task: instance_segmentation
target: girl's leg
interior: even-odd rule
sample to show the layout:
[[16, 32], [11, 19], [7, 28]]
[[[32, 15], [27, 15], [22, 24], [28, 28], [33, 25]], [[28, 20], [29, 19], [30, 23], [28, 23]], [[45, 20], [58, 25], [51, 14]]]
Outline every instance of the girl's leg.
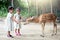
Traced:
[[15, 29], [15, 33], [17, 33], [17, 29]]
[[8, 35], [6, 36], [11, 37], [13, 38], [13, 37], [10, 33], [10, 31], [8, 31]]
[[10, 31], [8, 31], [8, 35], [10, 35]]
[[18, 35], [21, 35], [20, 30], [19, 28], [18, 31]]
[[15, 34], [18, 35], [17, 33], [17, 29], [15, 29]]

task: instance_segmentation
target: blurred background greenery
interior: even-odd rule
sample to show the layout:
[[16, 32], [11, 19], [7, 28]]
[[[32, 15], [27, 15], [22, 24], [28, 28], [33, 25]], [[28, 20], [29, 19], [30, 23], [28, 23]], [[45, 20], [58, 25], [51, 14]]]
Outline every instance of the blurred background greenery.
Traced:
[[[52, 3], [52, 9], [53, 13], [55, 13], [59, 18], [60, 16], [60, 10], [59, 6], [60, 8], [59, 4], [60, 6], [60, 1], [58, 0], [52, 0], [52, 1], [50, 4], [50, 0], [44, 0], [46, 1], [42, 0], [44, 1], [38, 0], [0, 0], [0, 17], [6, 17], [8, 12], [8, 6], [13, 6], [14, 8], [14, 10], [18, 7], [22, 8], [21, 9], [21, 15], [25, 18], [32, 16], [38, 16], [43, 13], [50, 13], [51, 11], [51, 3]], [[15, 14], [15, 11], [14, 12]]]

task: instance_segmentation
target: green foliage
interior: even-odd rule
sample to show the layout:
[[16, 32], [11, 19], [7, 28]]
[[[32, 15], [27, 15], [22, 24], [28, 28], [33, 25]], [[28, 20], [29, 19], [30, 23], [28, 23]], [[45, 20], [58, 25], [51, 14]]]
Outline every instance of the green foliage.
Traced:
[[[14, 0], [13, 4], [14, 2], [14, 8], [17, 9], [15, 8], [20, 7], [21, 11], [21, 14], [24, 18], [32, 16], [36, 16], [37, 15], [38, 16], [39, 15], [44, 11], [42, 7], [41, 9], [40, 5], [37, 10], [36, 8], [37, 7], [32, 4], [31, 5], [27, 4], [29, 5], [29, 10], [28, 12], [28, 7], [26, 3], [27, 2], [24, 2], [20, 0]], [[0, 17], [6, 17], [7, 15], [7, 9], [10, 4], [11, 6], [11, 0], [0, 0]], [[49, 4], [45, 7], [46, 6], [42, 6], [48, 9], [45, 10], [46, 13], [50, 12], [50, 5]], [[60, 17], [60, 12], [57, 12], [56, 15]], [[14, 12], [15, 14], [15, 11]], [[37, 14], [37, 12], [38, 12], [38, 13]]]
[[1, 0], [0, 3], [0, 9], [2, 7], [6, 7], [6, 8], [10, 5], [10, 1], [8, 0]]
[[[25, 18], [26, 17], [37, 15], [34, 13], [36, 13], [36, 9], [32, 6], [34, 5], [31, 5], [29, 12], [28, 14], [28, 7], [26, 3], [20, 0], [14, 0], [14, 8], [20, 7], [21, 11], [21, 15]], [[11, 4], [10, 0], [4, 0], [0, 1], [0, 17], [6, 17], [7, 13], [7, 9], [10, 4], [11, 6]], [[14, 12], [15, 14], [15, 11]]]
[[0, 10], [0, 17], [6, 17], [7, 11], [6, 7], [2, 8]]
[[7, 9], [10, 4], [10, 1], [8, 0], [0, 0], [0, 17], [6, 17], [7, 13]]

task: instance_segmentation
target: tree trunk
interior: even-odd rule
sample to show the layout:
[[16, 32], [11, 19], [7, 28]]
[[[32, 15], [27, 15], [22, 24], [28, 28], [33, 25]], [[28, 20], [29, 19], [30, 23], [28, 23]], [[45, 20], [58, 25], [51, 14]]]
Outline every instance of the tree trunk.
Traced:
[[36, 1], [36, 13], [37, 15], [35, 16], [38, 16], [38, 4], [37, 0]]
[[50, 0], [51, 9], [51, 13], [53, 13], [52, 2], [52, 0]]
[[11, 6], [13, 6], [13, 0], [11, 0]]
[[29, 11], [30, 11], [29, 7], [30, 8], [29, 4], [29, 0], [27, 0], [28, 5], [28, 13], [30, 16], [30, 12]]

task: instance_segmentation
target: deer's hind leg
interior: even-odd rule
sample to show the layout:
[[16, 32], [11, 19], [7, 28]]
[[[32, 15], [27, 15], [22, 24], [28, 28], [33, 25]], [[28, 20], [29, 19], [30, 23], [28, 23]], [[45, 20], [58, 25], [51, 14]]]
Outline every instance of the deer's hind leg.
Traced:
[[51, 35], [56, 35], [57, 33], [57, 26], [56, 22], [53, 22], [54, 26], [53, 30], [53, 34]]

